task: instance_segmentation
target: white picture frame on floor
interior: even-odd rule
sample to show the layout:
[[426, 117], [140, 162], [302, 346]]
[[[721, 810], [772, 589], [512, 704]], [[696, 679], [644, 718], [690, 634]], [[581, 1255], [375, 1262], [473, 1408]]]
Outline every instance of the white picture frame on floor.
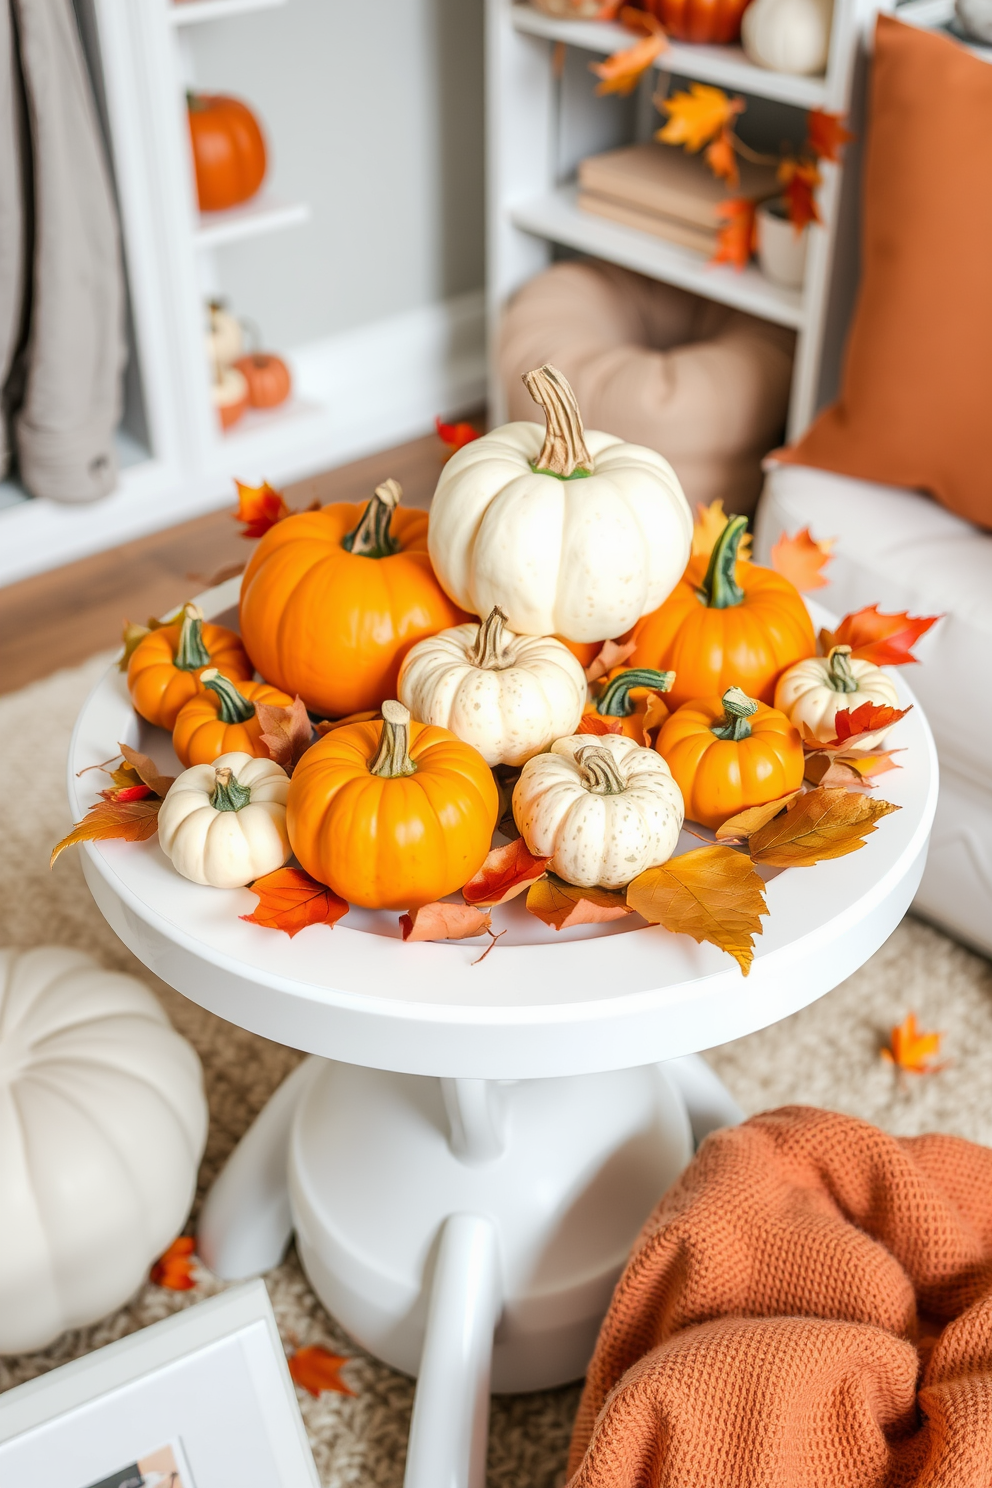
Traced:
[[[259, 1279], [195, 1305], [0, 1395], [0, 1482], [7, 1488], [99, 1488], [100, 1484], [147, 1480], [121, 1476], [126, 1465], [173, 1453], [180, 1488], [319, 1488], [319, 1480], [265, 1285]], [[147, 1482], [170, 1481], [154, 1472]]]

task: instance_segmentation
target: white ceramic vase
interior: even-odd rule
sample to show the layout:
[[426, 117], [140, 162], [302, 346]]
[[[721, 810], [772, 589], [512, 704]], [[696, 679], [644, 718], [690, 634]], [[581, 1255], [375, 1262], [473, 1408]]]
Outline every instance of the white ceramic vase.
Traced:
[[801, 288], [804, 279], [809, 235], [808, 225], [797, 234], [787, 215], [783, 198], [776, 198], [759, 206], [756, 217], [757, 231], [757, 255], [762, 272], [774, 283], [786, 288]]

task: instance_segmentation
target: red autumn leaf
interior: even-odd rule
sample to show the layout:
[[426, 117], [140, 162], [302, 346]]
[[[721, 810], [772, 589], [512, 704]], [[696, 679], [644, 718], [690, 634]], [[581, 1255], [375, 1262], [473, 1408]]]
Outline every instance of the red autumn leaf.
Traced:
[[294, 1383], [315, 1397], [326, 1391], [352, 1396], [356, 1394], [342, 1378], [340, 1372], [341, 1368], [350, 1361], [348, 1356], [337, 1356], [317, 1344], [299, 1349], [288, 1358], [289, 1371]]
[[617, 735], [622, 734], [622, 726], [620, 718], [609, 718], [601, 717], [595, 714], [584, 714], [575, 730], [575, 734], [585, 734], [601, 736], [610, 734]]
[[714, 176], [727, 182], [732, 189], [737, 189], [740, 180], [736, 152], [734, 148], [732, 130], [726, 126], [717, 137], [705, 150], [704, 159]]
[[821, 571], [830, 560], [833, 539], [819, 541], [813, 540], [808, 526], [790, 538], [783, 532], [772, 548], [770, 555], [772, 568], [785, 577], [802, 593], [807, 593], [826, 586], [828, 582]]
[[148, 1279], [154, 1284], [169, 1290], [184, 1291], [193, 1289], [197, 1283], [192, 1273], [195, 1256], [195, 1239], [191, 1236], [179, 1236], [167, 1249], [151, 1267]]
[[839, 709], [834, 718], [835, 738], [820, 747], [828, 749], [839, 744], [851, 747], [851, 740], [892, 726], [907, 714], [913, 705], [903, 709], [867, 701], [854, 710]]
[[755, 202], [745, 198], [734, 198], [717, 205], [717, 213], [723, 220], [723, 225], [718, 229], [716, 247], [711, 262], [715, 264], [725, 263], [733, 266], [740, 271], [746, 267], [755, 248]]
[[821, 631], [820, 639], [826, 653], [836, 645], [851, 645], [853, 657], [870, 661], [876, 665], [901, 665], [916, 661], [911, 648], [942, 616], [912, 617], [904, 612], [888, 614], [879, 613], [877, 603], [845, 616], [835, 632]]
[[458, 940], [477, 936], [491, 930], [491, 916], [471, 905], [440, 902], [434, 902], [410, 911], [399, 918], [403, 941]]
[[444, 444], [448, 446], [451, 453], [455, 453], [469, 443], [479, 438], [480, 434], [469, 422], [445, 423], [437, 416], [435, 422], [436, 432]]
[[292, 514], [281, 493], [272, 488], [266, 480], [260, 487], [251, 487], [235, 480], [238, 493], [238, 508], [234, 518], [244, 524], [242, 536], [251, 539], [259, 538], [280, 521]]
[[74, 825], [72, 831], [55, 846], [50, 857], [51, 867], [62, 851], [69, 846], [80, 842], [119, 839], [132, 842], [145, 841], [156, 834], [158, 814], [162, 800], [153, 794], [141, 799], [104, 799], [97, 803], [80, 822]]
[[544, 873], [549, 859], [534, 858], [527, 849], [521, 837], [508, 844], [491, 850], [482, 866], [463, 888], [463, 896], [467, 904], [477, 907], [492, 907], [505, 902], [522, 892]]
[[104, 800], [116, 802], [121, 801], [139, 801], [154, 794], [148, 785], [139, 782], [135, 784], [118, 786], [100, 791], [100, 795]]
[[291, 774], [302, 755], [310, 746], [313, 732], [313, 728], [302, 699], [297, 695], [289, 708], [260, 702], [255, 704], [256, 715], [262, 727], [261, 740], [269, 751], [270, 758]]
[[835, 162], [840, 161], [840, 150], [843, 145], [854, 140], [855, 136], [844, 127], [841, 115], [819, 110], [811, 110], [807, 115], [807, 146], [810, 153], [817, 158]]
[[265, 927], [284, 931], [291, 938], [310, 925], [325, 924], [331, 927], [349, 911], [348, 903], [300, 869], [288, 867], [279, 869], [256, 880], [248, 888], [259, 898], [258, 906], [252, 914], [239, 916], [245, 921]]
[[526, 906], [529, 912], [556, 930], [583, 924], [603, 923], [625, 917], [633, 912], [626, 902], [625, 892], [596, 888], [582, 888], [571, 885], [553, 875], [549, 875], [531, 885], [527, 895]]
[[936, 1073], [946, 1065], [931, 1064], [931, 1057], [939, 1052], [943, 1034], [938, 1032], [923, 1032], [918, 1029], [915, 1014], [910, 1011], [901, 1025], [892, 1028], [890, 1035], [890, 1047], [881, 1049], [881, 1057], [903, 1072], [923, 1075]]
[[814, 194], [822, 179], [816, 163], [788, 158], [782, 161], [778, 169], [778, 176], [787, 205], [789, 219], [793, 225], [795, 231], [798, 235], [808, 223], [821, 222]]

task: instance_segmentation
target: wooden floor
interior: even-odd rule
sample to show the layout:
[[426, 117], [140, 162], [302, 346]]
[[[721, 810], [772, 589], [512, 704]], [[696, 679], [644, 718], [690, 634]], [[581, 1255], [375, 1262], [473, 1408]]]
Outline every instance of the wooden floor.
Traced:
[[[190, 521], [0, 590], [0, 693], [13, 691], [60, 668], [76, 665], [95, 652], [118, 644], [124, 619], [145, 622], [149, 616], [165, 614], [203, 587], [224, 567], [245, 560], [253, 549], [231, 517], [232, 508]], [[314, 502], [367, 500], [375, 485], [391, 475], [402, 483], [405, 504], [427, 506], [442, 468], [445, 451], [437, 437], [432, 434], [285, 488], [285, 496], [291, 507], [304, 507]]]

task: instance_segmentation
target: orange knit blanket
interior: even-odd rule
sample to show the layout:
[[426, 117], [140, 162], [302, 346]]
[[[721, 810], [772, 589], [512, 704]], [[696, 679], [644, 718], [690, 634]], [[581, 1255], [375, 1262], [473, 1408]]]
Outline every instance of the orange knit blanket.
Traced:
[[898, 1139], [855, 1119], [816, 1109], [791, 1106], [713, 1134], [649, 1219], [619, 1282], [590, 1367], [572, 1441], [569, 1488], [991, 1488], [992, 1482], [992, 1150], [946, 1135]]

